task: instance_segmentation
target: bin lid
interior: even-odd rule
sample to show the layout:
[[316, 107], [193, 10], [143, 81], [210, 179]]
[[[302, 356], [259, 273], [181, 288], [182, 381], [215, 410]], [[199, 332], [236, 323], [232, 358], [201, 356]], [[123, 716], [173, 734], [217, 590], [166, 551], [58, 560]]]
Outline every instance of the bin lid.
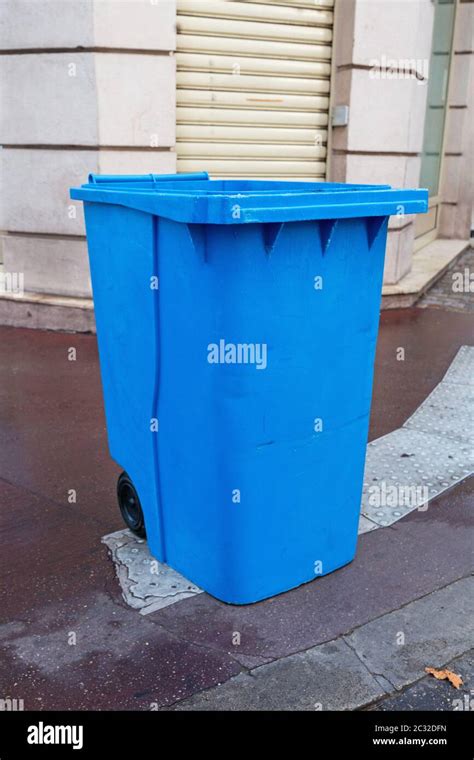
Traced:
[[395, 189], [388, 185], [367, 185], [315, 182], [267, 181], [240, 179], [231, 180], [221, 179], [211, 180], [206, 173], [175, 175], [90, 175], [88, 183], [70, 190], [71, 199], [92, 203], [102, 203], [124, 206], [180, 222], [207, 224], [237, 224], [294, 221], [399, 215], [425, 213], [428, 209], [428, 189]]

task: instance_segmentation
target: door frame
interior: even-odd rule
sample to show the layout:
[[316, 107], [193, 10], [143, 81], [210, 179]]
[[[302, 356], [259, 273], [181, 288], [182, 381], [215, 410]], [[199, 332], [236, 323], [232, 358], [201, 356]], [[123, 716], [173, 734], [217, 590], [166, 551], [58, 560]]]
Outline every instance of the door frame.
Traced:
[[[429, 210], [436, 207], [436, 219], [434, 228], [417, 236], [416, 233], [416, 220], [415, 223], [415, 237], [413, 250], [416, 252], [430, 243], [438, 237], [439, 224], [442, 199], [441, 189], [443, 184], [445, 165], [445, 156], [446, 140], [448, 131], [450, 110], [449, 101], [451, 87], [454, 56], [454, 45], [455, 31], [459, 4], [459, 0], [454, 0], [454, 9], [453, 26], [451, 40], [451, 48], [449, 60], [449, 64], [448, 79], [446, 89], [446, 110], [443, 129], [443, 135], [441, 149], [441, 156], [438, 183], [438, 191], [436, 195], [429, 198]], [[421, 223], [423, 216], [416, 217]], [[425, 120], [427, 111], [428, 103], [427, 103], [425, 114]]]

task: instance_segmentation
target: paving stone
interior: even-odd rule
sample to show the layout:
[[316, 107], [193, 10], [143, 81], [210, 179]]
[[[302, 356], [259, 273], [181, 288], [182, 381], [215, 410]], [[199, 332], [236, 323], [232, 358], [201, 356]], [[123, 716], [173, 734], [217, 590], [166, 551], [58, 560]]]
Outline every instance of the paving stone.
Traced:
[[430, 502], [446, 490], [469, 476], [473, 472], [472, 457], [472, 446], [467, 442], [454, 440], [446, 436], [432, 434], [404, 427], [368, 444], [361, 509], [363, 515], [382, 527], [393, 524], [415, 509], [427, 508]]
[[366, 517], [366, 516], [361, 514], [359, 520], [359, 526], [358, 531], [359, 535], [376, 529], [380, 526], [371, 520]]
[[250, 674], [239, 675], [221, 686], [206, 691], [176, 705], [175, 710], [296, 710], [300, 711], [331, 710], [352, 710], [381, 696], [385, 692], [345, 642], [339, 639], [254, 669]]
[[102, 541], [107, 545], [116, 568], [117, 576], [121, 585], [123, 598], [130, 607], [139, 610], [141, 614], [148, 614], [172, 604], [186, 599], [202, 592], [200, 588], [190, 582], [180, 574], [168, 566], [155, 560], [150, 553], [146, 541], [138, 538], [130, 531], [126, 529], [103, 537]]
[[[416, 430], [470, 444], [474, 443], [473, 425], [468, 424], [474, 419], [474, 388], [466, 380], [465, 384], [448, 382], [443, 380], [434, 390], [426, 400], [406, 422], [404, 428]], [[469, 373], [469, 378], [474, 376], [474, 351], [468, 355], [472, 357], [471, 366], [465, 370]]]
[[[464, 285], [469, 284], [469, 278], [474, 272], [474, 250], [472, 247], [461, 256], [453, 267], [449, 269], [439, 281], [418, 302], [417, 306], [423, 308], [431, 307], [449, 309], [456, 311], [474, 312], [474, 300], [472, 296], [472, 291]], [[455, 283], [459, 279], [459, 275], [464, 286], [460, 292]]]
[[473, 370], [474, 358], [474, 346], [463, 345], [459, 350], [454, 361], [451, 364], [446, 374], [443, 379], [444, 383], [467, 385], [474, 386], [474, 374]]
[[452, 659], [470, 650], [474, 645], [474, 578], [468, 577], [457, 581], [444, 588], [434, 592], [403, 607], [368, 623], [345, 637], [345, 641], [351, 646], [372, 673], [381, 675], [398, 689], [425, 675], [425, 667], [441, 668]]
[[407, 687], [403, 692], [382, 700], [367, 709], [374, 711], [474, 711], [474, 649], [449, 663], [445, 666], [454, 673], [460, 675], [463, 680], [463, 685], [458, 689], [454, 688], [447, 680], [439, 680], [431, 676], [427, 676], [411, 686]]
[[445, 376], [418, 408], [399, 429], [368, 443], [361, 508], [362, 515], [381, 526], [389, 525], [415, 509], [419, 509], [441, 493], [473, 473], [472, 445], [474, 441], [472, 426], [465, 423], [474, 418], [474, 393], [471, 385], [474, 374], [474, 347], [463, 346], [452, 362]]

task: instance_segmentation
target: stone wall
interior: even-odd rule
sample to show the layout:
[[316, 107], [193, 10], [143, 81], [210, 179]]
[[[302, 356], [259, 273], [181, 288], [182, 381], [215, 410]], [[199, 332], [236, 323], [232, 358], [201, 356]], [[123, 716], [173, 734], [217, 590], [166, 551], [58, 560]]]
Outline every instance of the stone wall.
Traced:
[[[418, 186], [427, 93], [426, 64], [430, 57], [434, 12], [432, 0], [385, 0], [382, 4], [377, 0], [344, 0], [336, 4], [336, 19], [334, 105], [349, 105], [348, 126], [333, 128], [331, 174], [330, 180], [367, 183], [387, 183], [400, 188]], [[411, 269], [414, 235], [414, 219], [408, 215], [390, 219], [384, 279], [386, 283], [396, 282]], [[394, 61], [396, 65], [395, 77], [391, 73]]]
[[5, 271], [23, 271], [25, 290], [77, 296], [90, 296], [90, 289], [82, 205], [69, 200], [69, 187], [85, 182], [89, 173], [167, 173], [175, 171], [175, 0], [76, 0], [69, 2], [62, 0], [3, 0], [0, 4], [0, 78], [2, 82], [0, 127], [2, 203], [0, 220]]

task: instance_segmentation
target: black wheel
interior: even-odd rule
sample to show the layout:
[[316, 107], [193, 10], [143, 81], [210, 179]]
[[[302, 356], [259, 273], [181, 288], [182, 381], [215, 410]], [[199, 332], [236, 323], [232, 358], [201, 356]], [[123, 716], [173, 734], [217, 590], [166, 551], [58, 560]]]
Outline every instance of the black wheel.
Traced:
[[141, 538], [146, 538], [145, 526], [143, 513], [137, 492], [130, 478], [126, 472], [122, 472], [118, 479], [117, 488], [117, 495], [119, 507], [124, 521], [129, 529]]

